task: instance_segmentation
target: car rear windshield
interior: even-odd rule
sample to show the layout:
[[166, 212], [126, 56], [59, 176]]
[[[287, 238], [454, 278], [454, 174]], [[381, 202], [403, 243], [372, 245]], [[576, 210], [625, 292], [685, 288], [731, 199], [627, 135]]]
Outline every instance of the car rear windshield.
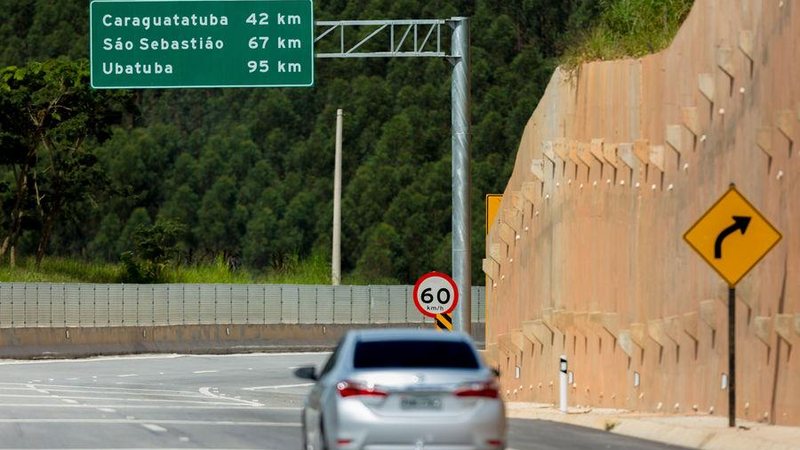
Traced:
[[474, 353], [469, 345], [465, 342], [433, 340], [416, 340], [398, 341], [380, 341], [358, 342], [355, 349], [354, 362], [354, 367], [358, 369], [385, 368], [439, 368], [478, 369], [479, 365]]

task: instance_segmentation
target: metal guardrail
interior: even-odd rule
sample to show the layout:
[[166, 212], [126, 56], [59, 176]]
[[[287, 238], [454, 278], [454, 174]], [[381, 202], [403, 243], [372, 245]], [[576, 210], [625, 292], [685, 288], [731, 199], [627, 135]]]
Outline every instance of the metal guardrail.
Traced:
[[[221, 324], [374, 324], [397, 323], [432, 323], [432, 319], [424, 317], [416, 310], [412, 300], [413, 286], [339, 286], [313, 285], [176, 284], [151, 285], [31, 283], [0, 283], [0, 328], [155, 326]], [[484, 322], [484, 287], [472, 287], [472, 322]]]

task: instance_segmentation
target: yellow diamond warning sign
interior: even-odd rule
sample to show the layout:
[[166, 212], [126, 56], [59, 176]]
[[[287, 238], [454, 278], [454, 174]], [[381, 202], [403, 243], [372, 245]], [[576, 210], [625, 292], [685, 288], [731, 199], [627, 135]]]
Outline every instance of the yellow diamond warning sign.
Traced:
[[781, 238], [781, 234], [762, 216], [760, 212], [747, 201], [732, 185], [730, 189], [685, 233], [684, 238], [691, 247], [728, 282], [729, 286], [733, 287], [774, 247]]

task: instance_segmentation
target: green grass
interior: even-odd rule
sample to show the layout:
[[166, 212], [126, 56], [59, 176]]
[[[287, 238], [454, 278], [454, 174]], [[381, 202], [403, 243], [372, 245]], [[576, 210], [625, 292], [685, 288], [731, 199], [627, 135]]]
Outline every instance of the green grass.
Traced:
[[[261, 284], [331, 284], [331, 266], [329, 261], [319, 256], [312, 256], [305, 260], [292, 257], [286, 265], [279, 269], [272, 269], [259, 273], [253, 273], [246, 270], [231, 270], [220, 257], [212, 263], [188, 266], [184, 265], [166, 267], [162, 273], [163, 283]], [[25, 258], [18, 262], [17, 267], [12, 268], [7, 265], [0, 265], [0, 282], [43, 282], [66, 283], [119, 283], [124, 281], [124, 269], [121, 264], [93, 263], [61, 258], [48, 257], [43, 260], [41, 266], [37, 271], [33, 258]], [[399, 284], [395, 279], [369, 279], [356, 275], [344, 274], [342, 284], [364, 285], [371, 284]]]
[[256, 281], [252, 275], [245, 271], [232, 271], [227, 266], [220, 258], [212, 264], [186, 266], [168, 267], [164, 270], [163, 277], [165, 283], [209, 283], [232, 284], [244, 284], [255, 283]]
[[17, 266], [12, 268], [7, 265], [0, 265], [0, 282], [56, 282], [71, 283], [75, 282], [96, 283], [116, 283], [120, 281], [123, 273], [121, 265], [112, 264], [101, 264], [84, 262], [77, 260], [58, 258], [45, 258], [37, 270], [34, 258], [25, 258], [17, 262]]
[[669, 46], [692, 7], [693, 0], [601, 0], [602, 11], [595, 26], [576, 42], [579, 42], [566, 51], [561, 63], [569, 69], [575, 69], [582, 63], [591, 61], [617, 59], [627, 57], [637, 57], [657, 52]]

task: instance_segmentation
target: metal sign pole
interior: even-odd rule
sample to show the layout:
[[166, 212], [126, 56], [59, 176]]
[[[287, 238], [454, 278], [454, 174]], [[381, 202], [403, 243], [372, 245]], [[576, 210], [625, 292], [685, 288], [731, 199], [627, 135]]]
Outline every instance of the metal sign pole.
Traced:
[[342, 109], [337, 109], [336, 129], [334, 182], [333, 219], [332, 258], [332, 285], [336, 286], [340, 285], [341, 279], [341, 195], [342, 173], [342, 141], [343, 113]]
[[729, 413], [729, 427], [735, 427], [736, 408], [735, 356], [735, 336], [736, 338], [735, 325], [736, 308], [735, 299], [735, 285], [729, 288], [729, 297], [728, 301], [729, 305], [728, 322], [729, 334], [728, 338], [729, 342], [728, 351], [729, 355], [729, 378], [728, 391]]
[[471, 230], [470, 191], [471, 187], [470, 154], [470, 88], [469, 19], [464, 17], [455, 17], [450, 20], [453, 31], [451, 46], [453, 67], [451, 91], [452, 101], [452, 256], [453, 277], [462, 296], [454, 314], [454, 330], [471, 334]]
[[[432, 57], [449, 59], [453, 66], [451, 88], [452, 166], [452, 274], [462, 299], [453, 312], [453, 323], [455, 330], [471, 334], [471, 203], [470, 199], [471, 185], [470, 152], [471, 130], [470, 110], [471, 106], [470, 81], [470, 42], [469, 19], [465, 17], [454, 17], [447, 20], [436, 19], [410, 20], [371, 20], [317, 21], [315, 25], [322, 28], [313, 41], [316, 43], [326, 39], [332, 51], [315, 53], [315, 58]], [[451, 51], [448, 55], [443, 49], [444, 43], [440, 29], [446, 25], [452, 28]], [[375, 51], [374, 47], [388, 44], [382, 51]], [[349, 37], [345, 34], [353, 28], [357, 33]], [[364, 32], [367, 27], [373, 27], [373, 32]], [[371, 41], [373, 46], [364, 46]]]

